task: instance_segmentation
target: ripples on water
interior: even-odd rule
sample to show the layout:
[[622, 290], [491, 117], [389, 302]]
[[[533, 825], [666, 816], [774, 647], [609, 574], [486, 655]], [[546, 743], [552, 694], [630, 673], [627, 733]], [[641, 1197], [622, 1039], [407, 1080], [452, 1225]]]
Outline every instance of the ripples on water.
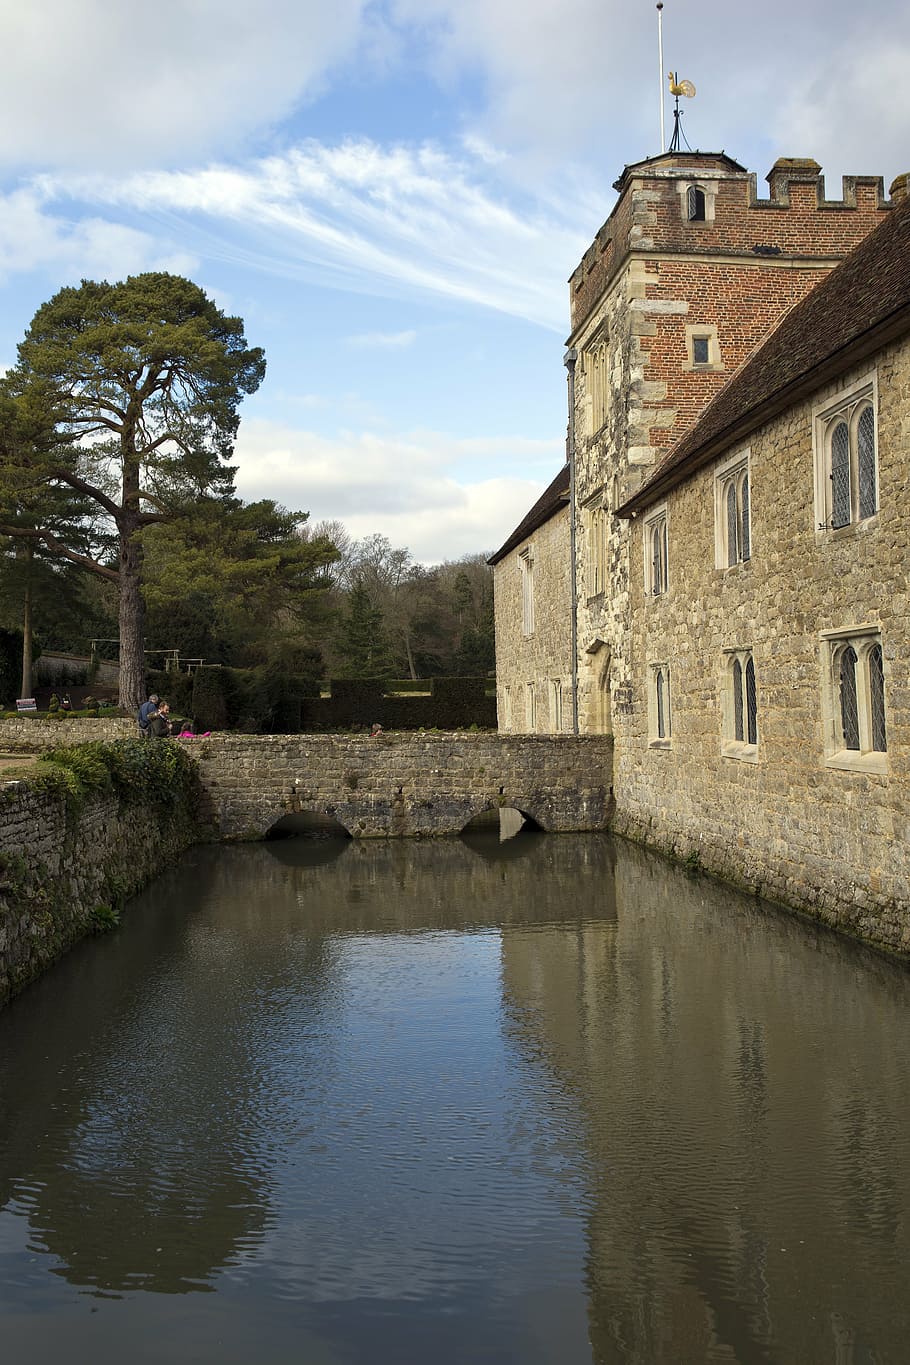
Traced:
[[86, 944], [0, 1015], [0, 1340], [10, 1361], [373, 1362], [795, 1362], [877, 1363], [910, 1359], [910, 1224], [910, 975], [893, 965], [606, 838], [521, 836], [507, 845], [480, 833], [469, 842], [361, 843], [314, 840], [196, 851], [131, 906], [120, 932]]

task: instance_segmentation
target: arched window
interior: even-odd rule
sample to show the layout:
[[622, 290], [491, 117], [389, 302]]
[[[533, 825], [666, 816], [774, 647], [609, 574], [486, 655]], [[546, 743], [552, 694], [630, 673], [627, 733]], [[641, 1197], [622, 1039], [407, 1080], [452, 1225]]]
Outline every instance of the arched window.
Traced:
[[857, 425], [857, 446], [859, 497], [859, 518], [864, 519], [873, 515], [877, 511], [875, 432], [874, 414], [871, 405], [867, 405], [862, 408]]
[[715, 503], [716, 567], [729, 568], [748, 561], [751, 556], [751, 518], [749, 468], [749, 456], [748, 452], [720, 465], [715, 472]]
[[885, 658], [880, 631], [875, 627], [861, 626], [822, 634], [830, 641], [830, 670], [826, 696], [826, 762], [829, 766], [880, 772], [886, 772], [887, 736], [885, 683]]
[[652, 746], [668, 748], [672, 730], [671, 722], [670, 671], [668, 664], [652, 664], [650, 668], [651, 676], [651, 687], [648, 706], [649, 712], [649, 726], [650, 742]]
[[841, 651], [839, 665], [840, 709], [842, 734], [845, 748], [849, 750], [860, 750], [856, 665], [857, 667], [857, 655], [852, 645], [848, 645]]
[[754, 662], [751, 654], [746, 664], [745, 674], [746, 686], [746, 730], [747, 742], [751, 745], [757, 744], [757, 701]]
[[644, 541], [646, 553], [645, 568], [646, 588], [649, 593], [656, 596], [665, 593], [668, 587], [668, 535], [666, 510], [661, 510], [653, 515], [646, 524], [644, 530]]
[[704, 190], [696, 186], [690, 186], [687, 192], [687, 216], [689, 221], [706, 221], [706, 200]]
[[819, 425], [816, 443], [817, 457], [825, 461], [817, 467], [817, 491], [820, 529], [838, 530], [874, 516], [878, 511], [878, 478], [873, 384], [870, 380], [838, 403], [816, 417]]
[[836, 423], [831, 434], [831, 504], [832, 508], [831, 525], [836, 528], [849, 524], [850, 519], [851, 501], [850, 455], [849, 429], [847, 423], [842, 420]]
[[744, 738], [743, 711], [743, 677], [741, 661], [737, 658], [733, 661], [733, 699], [734, 737], [736, 741], [742, 742]]
[[871, 732], [872, 750], [878, 752], [886, 752], [887, 748], [885, 719], [883, 654], [880, 644], [875, 644], [869, 652], [868, 658], [869, 672]]
[[728, 650], [726, 663], [723, 730], [723, 751], [727, 756], [757, 761], [757, 695], [755, 667], [751, 650]]

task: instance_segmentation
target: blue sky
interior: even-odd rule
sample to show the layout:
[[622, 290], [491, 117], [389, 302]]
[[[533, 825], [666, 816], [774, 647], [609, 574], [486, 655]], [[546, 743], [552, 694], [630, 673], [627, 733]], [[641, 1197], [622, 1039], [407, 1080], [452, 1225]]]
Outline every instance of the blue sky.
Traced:
[[[497, 547], [563, 461], [565, 427], [564, 339], [568, 329], [567, 277], [613, 203], [612, 182], [625, 164], [659, 151], [656, 9], [648, 0], [260, 0], [256, 6], [234, 0], [31, 0], [0, 0], [0, 365], [8, 364], [36, 308], [64, 284], [164, 268], [187, 274], [245, 322], [248, 339], [266, 348], [269, 370], [260, 392], [245, 403], [236, 456], [241, 497], [268, 496], [319, 519], [341, 519], [355, 537], [379, 531], [429, 563]], [[897, 174], [910, 169], [910, 116], [904, 86], [910, 65], [910, 7], [901, 0], [871, 0], [863, 8], [840, 0], [767, 1], [760, 7], [709, 0], [665, 0], [664, 62], [695, 82], [699, 93], [685, 110], [691, 146], [724, 150], [763, 177], [777, 156], [815, 156], [835, 197], [843, 173]]]

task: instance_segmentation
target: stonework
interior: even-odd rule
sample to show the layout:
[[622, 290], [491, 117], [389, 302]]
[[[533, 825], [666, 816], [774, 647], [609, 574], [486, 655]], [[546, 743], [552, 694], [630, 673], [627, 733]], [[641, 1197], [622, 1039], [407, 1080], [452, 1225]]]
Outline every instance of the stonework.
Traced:
[[35, 718], [18, 717], [0, 720], [0, 749], [10, 753], [20, 751], [30, 752], [92, 741], [107, 741], [137, 737], [138, 729], [136, 722], [123, 717], [105, 718], [82, 717], [62, 719], [58, 721]]
[[[616, 831], [639, 837], [881, 946], [910, 953], [910, 854], [905, 815], [910, 793], [910, 600], [906, 585], [910, 540], [910, 468], [906, 459], [910, 402], [910, 340], [903, 340], [831, 382], [754, 433], [730, 454], [749, 453], [751, 549], [748, 560], [717, 568], [715, 473], [723, 458], [694, 474], [667, 496], [670, 574], [667, 593], [647, 598], [642, 572], [632, 573], [632, 705], [626, 730], [616, 752]], [[872, 374], [877, 395], [878, 512], [838, 531], [820, 525], [817, 517], [814, 413]], [[846, 637], [880, 641], [883, 656], [886, 751], [833, 753], [828, 741], [841, 727], [831, 648]], [[724, 718], [731, 701], [727, 673], [735, 653], [752, 655], [756, 687], [756, 743], [737, 742]], [[654, 736], [651, 668], [660, 662], [670, 667], [669, 738], [663, 744]], [[631, 563], [641, 560], [642, 517], [633, 522]]]
[[123, 807], [112, 797], [89, 800], [78, 815], [68, 812], [64, 798], [33, 791], [25, 782], [0, 785], [0, 1005], [41, 973], [72, 945], [94, 929], [97, 911], [116, 909], [124, 899], [136, 893], [196, 839], [193, 814], [175, 804], [163, 811], [144, 806]]
[[[497, 667], [497, 713], [500, 733], [571, 733], [573, 716], [571, 653], [571, 590], [570, 515], [564, 504], [519, 547], [508, 553], [495, 569], [494, 602], [497, 648], [508, 667]], [[533, 629], [525, 631], [526, 593], [533, 592]], [[532, 574], [530, 587], [525, 576]]]
[[271, 736], [218, 736], [195, 742], [193, 751], [206, 797], [205, 813], [213, 838], [261, 838], [281, 817], [303, 812], [332, 817], [356, 838], [454, 835], [481, 812], [512, 805], [548, 831], [605, 829], [611, 810], [612, 745], [598, 738], [499, 737], [491, 734], [397, 734], [374, 739], [342, 735]]
[[[625, 168], [615, 209], [571, 278], [569, 445], [574, 495], [562, 549], [575, 545], [575, 657], [570, 649], [563, 669], [576, 671], [578, 730], [613, 733], [616, 747], [616, 828], [819, 914], [882, 945], [910, 951], [906, 848], [897, 817], [905, 777], [901, 710], [905, 697], [907, 523], [886, 515], [883, 482], [881, 515], [837, 534], [819, 533], [831, 479], [816, 469], [817, 411], [851, 376], [842, 375], [748, 444], [724, 450], [725, 483], [699, 473], [660, 504], [653, 499], [633, 523], [617, 512], [637, 497], [754, 352], [852, 250], [893, 219], [905, 187], [895, 181], [893, 205], [874, 176], [846, 178], [840, 200], [828, 200], [817, 163], [782, 159], [769, 174], [770, 196], [759, 199], [754, 177], [724, 154], [678, 153]], [[834, 661], [855, 644], [867, 693], [879, 638], [885, 659], [888, 758], [836, 756]], [[515, 533], [495, 568], [498, 685], [501, 695], [534, 664], [499, 605], [508, 571], [528, 544]], [[901, 352], [886, 352], [878, 361], [883, 481], [888, 426], [902, 426], [905, 462], [910, 391]], [[725, 571], [726, 531], [715, 515], [723, 494], [741, 500], [744, 487], [754, 506], [753, 556]], [[740, 736], [732, 713], [757, 678], [761, 735], [757, 746]], [[887, 455], [894, 499], [907, 490], [894, 438]]]

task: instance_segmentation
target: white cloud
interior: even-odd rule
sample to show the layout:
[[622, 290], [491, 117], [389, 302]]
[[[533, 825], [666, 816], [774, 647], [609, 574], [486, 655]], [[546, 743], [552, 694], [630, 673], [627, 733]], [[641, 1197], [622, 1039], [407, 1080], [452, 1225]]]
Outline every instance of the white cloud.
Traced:
[[[910, 7], [902, 0], [869, 0], [862, 8], [843, 0], [769, 0], [750, 12], [725, 0], [669, 0], [663, 11], [665, 64], [696, 82], [698, 97], [685, 107], [684, 127], [692, 146], [727, 151], [762, 172], [780, 155], [814, 156], [833, 172], [895, 173], [904, 170], [910, 138], [910, 106], [901, 98], [910, 48]], [[392, 11], [398, 23], [420, 29], [438, 77], [454, 84], [457, 74], [482, 72], [485, 103], [471, 115], [467, 140], [478, 150], [487, 143], [509, 150], [535, 174], [541, 165], [591, 162], [614, 170], [659, 150], [656, 7], [630, 5], [627, 0], [416, 0], [393, 0]], [[672, 130], [666, 98], [667, 131]]]
[[570, 197], [544, 204], [526, 197], [513, 203], [503, 190], [487, 188], [482, 164], [454, 158], [434, 145], [382, 147], [364, 139], [327, 147], [312, 140], [288, 152], [243, 166], [216, 165], [194, 172], [153, 172], [124, 176], [42, 176], [35, 184], [45, 196], [71, 197], [105, 209], [134, 211], [180, 221], [182, 238], [211, 255], [278, 274], [365, 291], [411, 296], [428, 293], [493, 308], [563, 331], [566, 319], [565, 278], [586, 245], [592, 227], [589, 216], [581, 220]]
[[198, 262], [196, 257], [173, 244], [157, 240], [146, 232], [99, 217], [72, 220], [49, 212], [41, 196], [32, 189], [21, 189], [0, 197], [0, 277], [38, 269], [52, 269], [60, 279], [77, 280], [84, 276], [118, 278], [145, 270], [156, 269], [185, 273], [194, 270]]
[[[243, 421], [236, 450], [238, 494], [248, 501], [270, 497], [296, 510], [309, 511], [312, 520], [341, 519], [355, 538], [379, 531], [397, 545], [407, 546], [418, 560], [432, 564], [468, 553], [494, 550], [507, 538], [560, 466], [563, 456], [562, 441], [495, 437], [461, 439], [434, 432], [416, 432], [397, 437], [354, 431], [329, 437], [261, 419]], [[481, 467], [499, 470], [498, 478], [466, 478], [464, 470], [476, 461]]]
[[255, 5], [232, 0], [156, 0], [153, 6], [137, 0], [51, 0], [1, 0], [3, 42], [0, 51], [0, 163], [16, 166], [125, 166], [174, 164], [228, 146], [283, 119], [304, 96], [318, 92], [327, 70], [357, 48], [366, 0], [335, 0], [328, 6], [309, 0], [259, 0]]
[[401, 349], [409, 347], [416, 341], [417, 333], [414, 329], [390, 333], [378, 332], [359, 334], [346, 338], [346, 343], [352, 347], [366, 349]]

